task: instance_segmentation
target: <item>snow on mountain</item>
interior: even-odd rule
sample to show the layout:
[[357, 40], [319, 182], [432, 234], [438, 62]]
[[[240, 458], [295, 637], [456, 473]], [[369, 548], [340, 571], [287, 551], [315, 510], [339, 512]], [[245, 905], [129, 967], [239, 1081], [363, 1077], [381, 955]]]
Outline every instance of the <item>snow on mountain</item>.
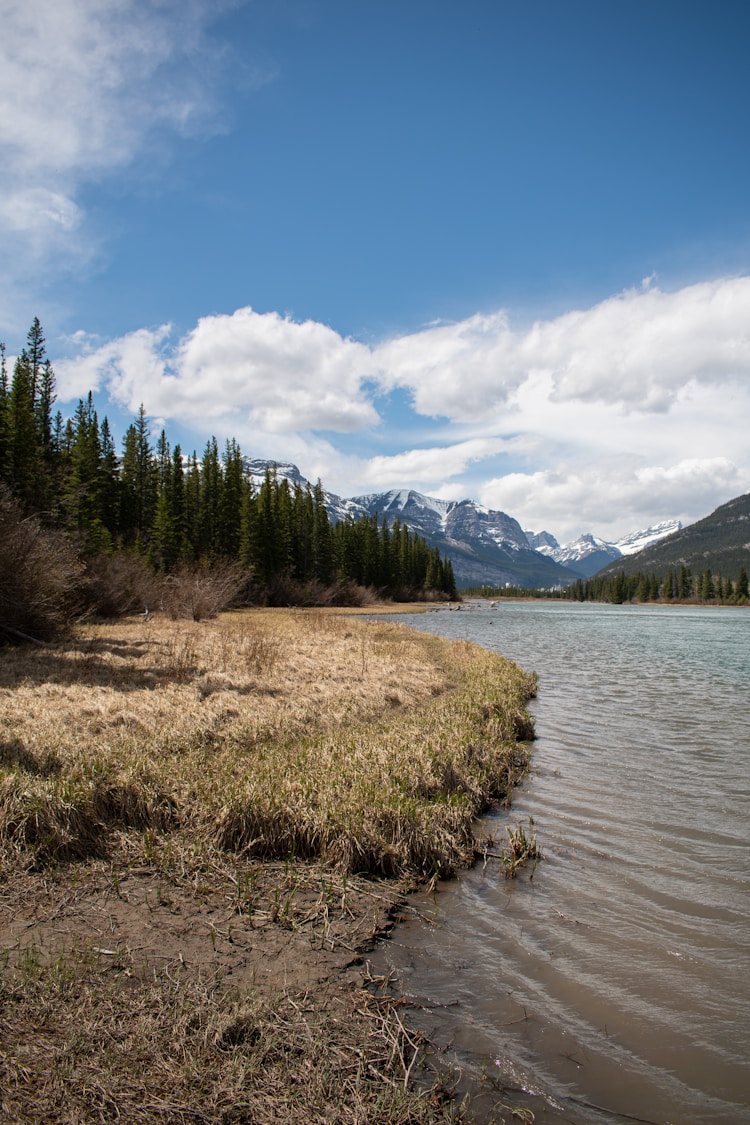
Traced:
[[563, 568], [532, 549], [519, 523], [505, 513], [486, 508], [471, 500], [449, 501], [426, 496], [413, 490], [395, 490], [391, 492], [354, 497], [354, 501], [371, 515], [384, 516], [391, 524], [397, 519], [414, 531], [451, 560], [458, 585], [501, 585], [553, 586], [569, 583], [574, 577]]
[[354, 497], [354, 502], [372, 514], [385, 515], [390, 521], [397, 518], [421, 535], [429, 536], [441, 533], [449, 540], [459, 541], [470, 538], [513, 549], [529, 549], [526, 537], [517, 521], [503, 513], [485, 508], [471, 500], [448, 501], [426, 496], [413, 490], [397, 490], [386, 493]]
[[562, 565], [568, 567], [578, 573], [587, 577], [594, 574], [609, 562], [622, 556], [620, 550], [615, 546], [590, 534], [583, 534], [573, 542], [564, 546], [553, 552], [554, 559]]
[[[297, 486], [304, 488], [311, 485], [294, 464], [255, 459], [245, 459], [245, 468], [255, 489], [261, 489], [267, 471], [275, 472], [278, 479], [287, 479], [292, 487]], [[365, 509], [354, 501], [342, 498], [323, 489], [323, 498], [331, 520], [335, 523], [352, 516], [357, 519], [366, 513]]]
[[560, 549], [560, 545], [556, 538], [550, 533], [546, 531], [542, 531], [538, 533], [526, 530], [524, 533], [528, 542], [529, 546], [545, 555], [552, 556], [553, 552]]
[[[561, 545], [549, 531], [524, 531], [516, 520], [502, 512], [486, 508], [472, 500], [450, 501], [426, 496], [409, 488], [345, 498], [323, 490], [324, 500], [332, 522], [374, 514], [392, 524], [398, 520], [450, 558], [459, 585], [518, 585], [545, 587], [568, 584], [577, 578], [591, 576], [612, 560], [635, 553], [682, 527], [678, 521], [671, 520], [625, 536], [614, 544], [586, 533], [570, 544]], [[246, 459], [245, 466], [255, 487], [259, 489], [269, 468], [292, 485], [305, 488], [309, 483], [294, 464]]]
[[297, 484], [304, 488], [308, 481], [302, 475], [296, 465], [289, 463], [275, 462], [266, 460], [245, 458], [244, 463], [245, 470], [249, 477], [255, 489], [259, 489], [263, 483], [267, 471], [275, 472], [277, 478], [289, 480], [292, 485]]
[[622, 555], [632, 555], [673, 533], [682, 529], [682, 523], [678, 520], [668, 520], [655, 525], [643, 531], [635, 532], [622, 538], [614, 544], [619, 550]]
[[403, 489], [354, 497], [351, 502], [370, 514], [384, 515], [393, 520], [397, 518], [417, 530], [423, 528], [430, 533], [444, 530], [449, 511], [455, 506], [455, 502], [449, 502], [436, 498], [427, 497], [413, 490]]
[[578, 574], [589, 578], [609, 562], [626, 555], [634, 554], [681, 528], [681, 523], [676, 520], [668, 520], [641, 531], [631, 533], [614, 542], [607, 541], [588, 533], [580, 535], [575, 541], [561, 546], [550, 532], [544, 531], [537, 533], [529, 531], [525, 535], [530, 546]]

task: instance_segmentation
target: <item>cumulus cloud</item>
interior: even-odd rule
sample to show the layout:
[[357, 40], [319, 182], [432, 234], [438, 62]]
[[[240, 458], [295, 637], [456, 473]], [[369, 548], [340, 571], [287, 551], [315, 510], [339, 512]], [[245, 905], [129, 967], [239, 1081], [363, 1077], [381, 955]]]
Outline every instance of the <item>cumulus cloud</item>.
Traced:
[[316, 322], [297, 323], [276, 313], [261, 314], [245, 307], [231, 315], [207, 317], [173, 347], [166, 346], [170, 336], [169, 325], [155, 330], [141, 330], [95, 348], [82, 356], [59, 365], [59, 378], [66, 397], [81, 393], [84, 386], [100, 387], [103, 382], [112, 398], [132, 411], [143, 401], [150, 412], [193, 423], [234, 425], [239, 435], [259, 431], [274, 434], [319, 430], [346, 433], [377, 425], [380, 417], [364, 390], [371, 362], [369, 349]]
[[747, 379], [750, 369], [750, 276], [699, 283], [669, 294], [652, 285], [624, 292], [592, 307], [533, 324], [529, 329], [513, 330], [505, 313], [472, 317], [460, 324], [432, 327], [387, 343], [376, 351], [385, 385], [407, 387], [419, 412], [460, 422], [480, 421], [490, 411], [514, 409], [516, 392], [529, 380], [548, 379], [554, 402], [601, 402], [630, 412], [665, 412], [690, 382], [715, 384], [732, 379]]
[[[195, 431], [233, 435], [256, 454], [301, 460], [302, 470], [347, 494], [389, 487], [414, 487], [446, 497], [471, 495], [526, 522], [570, 538], [585, 530], [622, 534], [658, 518], [694, 519], [750, 485], [745, 419], [750, 415], [750, 277], [699, 284], [669, 294], [652, 287], [624, 293], [583, 312], [574, 312], [516, 331], [505, 315], [474, 317], [456, 326], [437, 325], [372, 347], [342, 336], [327, 325], [241, 308], [232, 314], [204, 317], [182, 338], [174, 340], [169, 326], [141, 330], [109, 343], [77, 339], [77, 359], [57, 365], [61, 397], [74, 397], [96, 387], [133, 412], [142, 401], [149, 413], [190, 425]], [[395, 414], [388, 393], [398, 387], [409, 390], [413, 411]], [[331, 436], [359, 434], [356, 449]]]
[[673, 464], [646, 464], [634, 467], [621, 459], [602, 465], [565, 465], [528, 473], [513, 473], [487, 481], [481, 491], [481, 501], [488, 506], [523, 515], [524, 526], [531, 531], [550, 530], [562, 541], [573, 539], [585, 530], [614, 538], [666, 518], [679, 518], [686, 524], [705, 515], [720, 502], [750, 487], [750, 473], [724, 457], [702, 458], [687, 458]]
[[505, 402], [526, 376], [526, 372], [515, 356], [516, 338], [510, 329], [506, 313], [501, 311], [491, 315], [476, 315], [456, 324], [432, 325], [421, 331], [386, 342], [375, 350], [382, 385], [387, 388], [406, 387], [412, 392], [415, 408], [419, 413], [433, 417], [442, 416], [455, 421], [469, 421], [480, 417], [489, 409], [495, 409]]

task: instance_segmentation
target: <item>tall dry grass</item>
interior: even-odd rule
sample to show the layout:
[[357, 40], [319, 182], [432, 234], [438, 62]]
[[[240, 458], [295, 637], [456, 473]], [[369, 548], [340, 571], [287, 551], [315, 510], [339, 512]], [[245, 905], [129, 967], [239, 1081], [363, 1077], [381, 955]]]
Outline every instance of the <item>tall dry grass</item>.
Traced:
[[452, 644], [393, 625], [312, 612], [245, 611], [198, 623], [158, 619], [80, 628], [73, 640], [42, 649], [0, 650], [0, 848], [5, 865], [37, 865], [90, 856], [170, 857], [229, 849], [263, 857], [318, 857], [349, 871], [422, 877], [450, 873], [473, 856], [471, 821], [490, 801], [503, 799], [526, 766], [526, 749], [518, 743], [532, 734], [525, 704], [534, 690], [534, 679], [502, 658], [465, 643]]

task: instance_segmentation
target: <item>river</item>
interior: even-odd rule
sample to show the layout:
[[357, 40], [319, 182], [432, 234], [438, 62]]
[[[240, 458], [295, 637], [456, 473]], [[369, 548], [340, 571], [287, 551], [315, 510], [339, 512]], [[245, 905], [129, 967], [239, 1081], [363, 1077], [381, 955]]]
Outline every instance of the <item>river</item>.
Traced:
[[486, 1090], [473, 1103], [480, 1114], [532, 1111], [537, 1123], [566, 1121], [589, 1125], [613, 1125], [630, 1120], [681, 1125], [741, 1125], [750, 1117], [750, 610], [691, 607], [643, 607], [508, 601], [402, 618], [410, 627], [477, 642], [538, 672], [540, 693], [530, 707], [536, 722], [533, 766], [509, 809], [483, 818], [481, 831], [496, 832], [500, 850], [507, 826], [532, 820], [544, 858], [532, 875], [506, 880], [492, 860], [441, 886], [436, 896], [417, 896], [413, 905], [433, 922], [405, 921], [375, 954], [375, 968], [393, 972], [399, 990], [411, 1003], [409, 1021], [428, 1035], [443, 1066], [454, 1063], [463, 1073], [463, 1087]]

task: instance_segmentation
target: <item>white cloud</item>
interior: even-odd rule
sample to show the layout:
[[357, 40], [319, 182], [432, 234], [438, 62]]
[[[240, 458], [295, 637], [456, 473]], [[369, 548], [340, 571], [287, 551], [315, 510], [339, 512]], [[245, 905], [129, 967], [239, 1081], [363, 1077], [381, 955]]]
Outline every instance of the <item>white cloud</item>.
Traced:
[[[320, 475], [331, 488], [348, 495], [385, 487], [414, 487], [446, 497], [472, 495], [538, 529], [542, 526], [567, 539], [589, 530], [615, 536], [667, 517], [694, 520], [750, 486], [746, 420], [750, 414], [750, 277], [695, 285], [668, 295], [652, 287], [624, 294], [596, 306], [514, 332], [504, 314], [474, 318], [455, 326], [435, 326], [372, 348], [342, 336], [328, 326], [242, 308], [230, 315], [204, 317], [180, 340], [172, 341], [169, 326], [139, 331], [105, 344], [77, 342], [79, 358], [57, 365], [62, 399], [100, 387], [132, 412], [143, 401], [148, 412], [189, 426], [198, 433], [236, 436], [244, 448], [263, 456], [296, 459], [307, 475]], [[415, 415], [377, 414], [378, 393], [400, 386], [412, 390], [415, 412], [442, 420], [410, 430]], [[325, 434], [361, 434], [355, 451]], [[498, 377], [494, 366], [502, 359], [508, 369]]]
[[37, 268], [77, 264], [92, 251], [81, 247], [85, 231], [80, 193], [83, 184], [130, 163], [158, 129], [183, 134], [217, 125], [217, 103], [212, 94], [216, 57], [206, 34], [207, 25], [225, 5], [202, 0], [16, 0], [4, 0], [0, 38], [0, 238], [13, 253], [5, 259], [5, 272], [13, 261], [22, 262], [28, 272], [31, 257]]
[[501, 438], [475, 438], [449, 445], [410, 450], [388, 456], [376, 456], [368, 459], [362, 469], [365, 479], [374, 486], [379, 488], [400, 487], [406, 482], [418, 484], [431, 484], [463, 473], [469, 464], [494, 456], [508, 448], [508, 443]]
[[488, 410], [495, 410], [504, 403], [527, 375], [523, 367], [515, 358], [516, 338], [509, 328], [506, 312], [501, 311], [492, 315], [477, 315], [456, 324], [431, 325], [422, 331], [394, 339], [375, 349], [381, 382], [385, 388], [406, 387], [412, 392], [418, 413], [433, 417], [443, 416], [455, 421], [470, 421], [481, 417]]
[[673, 464], [629, 465], [623, 457], [605, 465], [565, 465], [529, 473], [514, 473], [485, 482], [480, 498], [485, 505], [517, 515], [528, 530], [551, 530], [561, 541], [569, 541], [584, 531], [592, 531], [601, 536], [613, 538], [667, 518], [677, 518], [688, 523], [704, 516], [721, 502], [750, 488], [750, 472], [739, 468], [725, 457], [707, 458], [688, 458]]
[[716, 384], [750, 375], [750, 276], [696, 284], [668, 294], [649, 284], [647, 288], [626, 291], [587, 310], [573, 311], [523, 330], [511, 329], [506, 313], [473, 317], [456, 325], [435, 327], [386, 343], [376, 351], [385, 385], [409, 388], [420, 413], [461, 422], [481, 421], [488, 413], [515, 407], [515, 394], [529, 379], [548, 379], [551, 399], [557, 402], [600, 403], [642, 413], [666, 411], [682, 389], [691, 382]]
[[317, 322], [296, 323], [275, 313], [261, 314], [245, 307], [228, 316], [205, 317], [174, 349], [167, 348], [169, 325], [156, 330], [141, 330], [92, 350], [80, 360], [70, 360], [58, 366], [62, 393], [67, 397], [80, 395], [87, 384], [98, 388], [104, 382], [111, 397], [133, 411], [143, 401], [148, 411], [195, 424], [214, 425], [219, 421], [233, 429], [241, 441], [244, 434], [276, 434], [323, 430], [346, 433], [377, 425], [380, 417], [362, 389], [371, 363], [368, 349]]

